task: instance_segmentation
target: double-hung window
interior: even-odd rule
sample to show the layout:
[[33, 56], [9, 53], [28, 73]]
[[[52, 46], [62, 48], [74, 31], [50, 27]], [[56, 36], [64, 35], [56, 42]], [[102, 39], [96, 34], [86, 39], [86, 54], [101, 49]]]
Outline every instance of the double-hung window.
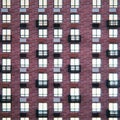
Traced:
[[54, 97], [62, 97], [62, 90], [63, 92], [62, 88], [54, 88]]
[[93, 73], [92, 76], [92, 82], [95, 83], [99, 83], [101, 80], [101, 73]]
[[78, 40], [79, 42], [80, 37], [80, 33], [79, 29], [71, 29], [70, 32], [71, 40], [74, 40], [72, 41], [76, 40], [77, 41]]
[[10, 8], [11, 6], [11, 0], [2, 0], [2, 8]]
[[20, 44], [20, 52], [23, 53], [28, 53], [29, 51], [29, 44]]
[[54, 67], [62, 67], [63, 61], [60, 57], [59, 59], [54, 59]]
[[80, 18], [79, 14], [72, 14], [71, 13], [70, 18], [71, 23], [79, 23], [80, 19]]
[[112, 8], [117, 8], [118, 6], [118, 0], [109, 0], [109, 7]]
[[71, 0], [71, 8], [79, 8], [80, 2], [80, 0]]
[[38, 56], [44, 56], [42, 57], [47, 56], [48, 56], [48, 49], [47, 44], [38, 44]]
[[78, 103], [70, 103], [70, 111], [73, 112], [79, 112], [80, 106], [80, 104]]
[[41, 97], [47, 97], [48, 93], [48, 89], [46, 88], [38, 88], [38, 96]]
[[20, 81], [24, 83], [25, 81], [25, 83], [28, 82], [29, 82], [29, 73], [21, 73], [20, 76]]
[[29, 0], [20, 0], [20, 7], [23, 8], [29, 8]]
[[109, 67], [114, 68], [118, 67], [118, 59], [114, 59], [116, 58], [112, 59], [113, 58], [110, 59], [109, 60]]
[[11, 110], [11, 103], [2, 103], [2, 111], [5, 112], [10, 112]]
[[63, 76], [63, 74], [61, 73], [54, 73], [54, 82], [58, 82], [56, 83], [61, 82], [62, 82]]
[[101, 67], [101, 59], [99, 58], [93, 58], [92, 61], [92, 67]]
[[63, 45], [61, 44], [54, 44], [54, 53], [61, 53], [63, 50]]
[[99, 29], [93, 29], [92, 32], [92, 37], [95, 38], [100, 38], [101, 36], [101, 30]]
[[92, 4], [93, 8], [101, 8], [101, 0], [92, 0]]
[[29, 23], [29, 15], [27, 14], [21, 14], [20, 17], [20, 23]]
[[49, 0], [39, 0], [39, 8], [47, 8], [47, 1]]
[[20, 103], [20, 112], [29, 112], [29, 103]]
[[3, 29], [2, 32], [2, 41], [11, 41], [11, 29]]
[[101, 111], [101, 103], [92, 103], [92, 111], [93, 113], [97, 113]]
[[118, 97], [118, 88], [109, 88], [109, 97]]
[[11, 44], [2, 44], [2, 52], [6, 52], [7, 53], [11, 52]]
[[63, 21], [63, 15], [61, 14], [54, 14], [54, 23], [62, 23]]
[[63, 33], [62, 29], [54, 29], [54, 38], [62, 38], [63, 34]]
[[78, 44], [70, 44], [70, 52], [73, 53], [78, 53], [80, 50], [80, 45]]
[[11, 23], [11, 15], [9, 14], [2, 14], [2, 23]]
[[27, 58], [23, 59], [20, 59], [20, 63], [21, 67], [29, 67], [29, 59]]
[[20, 32], [20, 37], [23, 38], [28, 38], [29, 36], [29, 29], [21, 29]]
[[101, 95], [101, 88], [92, 88], [92, 97], [100, 97]]
[[54, 8], [62, 8], [62, 2], [64, 1], [60, 0], [54, 0]]
[[39, 33], [39, 38], [47, 38], [48, 37], [48, 33], [47, 29], [39, 29], [38, 35]]
[[101, 15], [99, 14], [93, 14], [92, 17], [92, 23], [101, 23]]
[[118, 29], [109, 29], [109, 38], [117, 38], [118, 36]]
[[100, 53], [101, 51], [101, 44], [92, 44], [92, 52], [95, 53]]
[[79, 82], [80, 81], [80, 77], [79, 73], [71, 73], [70, 76], [70, 81], [73, 82]]
[[29, 88], [20, 88], [20, 93], [21, 97], [29, 97]]
[[62, 112], [63, 108], [63, 104], [61, 103], [54, 103], [54, 112]]
[[2, 73], [2, 82], [11, 82], [11, 73]]
[[39, 14], [38, 21], [39, 26], [48, 26], [48, 21], [47, 14]]

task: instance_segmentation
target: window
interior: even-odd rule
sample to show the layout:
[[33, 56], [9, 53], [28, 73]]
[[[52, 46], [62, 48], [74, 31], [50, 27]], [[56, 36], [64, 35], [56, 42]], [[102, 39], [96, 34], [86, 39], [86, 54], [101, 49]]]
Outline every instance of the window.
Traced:
[[11, 15], [9, 14], [2, 14], [2, 23], [11, 23]]
[[79, 88], [70, 88], [70, 95], [73, 96], [77, 96], [81, 93], [78, 92], [80, 91]]
[[25, 53], [29, 52], [29, 44], [20, 44], [20, 51], [21, 53]]
[[109, 44], [109, 50], [113, 50], [117, 51], [118, 49], [118, 44]]
[[11, 59], [8, 58], [6, 59], [3, 58], [2, 61], [2, 70], [6, 70], [10, 71], [11, 69]]
[[20, 88], [20, 96], [23, 97], [29, 97], [29, 88]]
[[109, 7], [112, 8], [117, 8], [118, 6], [118, 0], [109, 0]]
[[99, 14], [93, 14], [92, 17], [92, 22], [95, 23], [101, 23], [101, 15]]
[[118, 59], [109, 59], [109, 67], [115, 67], [113, 68], [118, 67]]
[[101, 37], [101, 30], [99, 29], [93, 29], [92, 32], [92, 37], [99, 38]]
[[54, 112], [62, 112], [63, 106], [63, 104], [61, 103], [54, 103]]
[[20, 111], [23, 112], [29, 112], [29, 103], [20, 103]]
[[73, 53], [78, 53], [80, 49], [80, 48], [79, 44], [70, 44], [70, 51]]
[[117, 38], [118, 36], [118, 30], [116, 29], [109, 29], [109, 37], [112, 38]]
[[38, 21], [39, 19], [39, 26], [47, 26], [48, 25], [48, 21], [47, 14], [39, 14]]
[[20, 4], [21, 8], [29, 8], [29, 0], [20, 0]]
[[54, 38], [61, 38], [62, 36], [62, 29], [54, 29]]
[[29, 73], [21, 73], [20, 76], [20, 81], [23, 82], [29, 82]]
[[81, 120], [77, 117], [71, 117], [70, 120]]
[[62, 97], [62, 88], [54, 88], [54, 97]]
[[118, 97], [118, 88], [109, 88], [109, 97]]
[[47, 111], [48, 110], [47, 105], [47, 103], [39, 103], [38, 106], [38, 110], [45, 111]]
[[20, 66], [23, 67], [29, 67], [29, 59], [25, 58], [27, 59], [20, 59]]
[[43, 68], [47, 67], [47, 59], [39, 59], [38, 61], [38, 65], [39, 67], [43, 67]]
[[62, 73], [54, 73], [54, 82], [62, 82], [63, 77]]
[[39, 8], [47, 8], [47, 0], [39, 0]]
[[11, 30], [9, 29], [2, 29], [2, 41], [11, 41]]
[[54, 0], [54, 8], [62, 8], [62, 0]]
[[93, 8], [101, 8], [101, 0], [92, 0], [92, 4]]
[[79, 35], [80, 33], [79, 29], [71, 29], [70, 31], [70, 35], [75, 36]]
[[21, 117], [20, 120], [29, 120], [29, 118], [27, 117]]
[[48, 120], [48, 118], [44, 118], [46, 117], [42, 118], [38, 118], [38, 120]]
[[70, 61], [70, 65], [79, 65], [80, 64], [80, 60], [76, 58], [71, 58]]
[[112, 111], [117, 111], [118, 109], [118, 103], [109, 103], [109, 110]]
[[2, 52], [11, 52], [11, 44], [2, 44]]
[[79, 14], [71, 14], [70, 17], [71, 15], [70, 19], [71, 23], [79, 23], [80, 19]]
[[99, 73], [93, 73], [92, 76], [92, 82], [95, 83], [93, 82], [98, 83], [101, 81], [101, 74]]
[[114, 80], [114, 81], [118, 80], [118, 74], [116, 73], [109, 73], [109, 79], [110, 81]]
[[80, 0], [71, 0], [71, 8], [79, 8], [79, 3], [80, 5], [79, 1]]
[[5, 112], [10, 112], [11, 110], [11, 103], [2, 103], [2, 111]]
[[11, 6], [11, 0], [2, 0], [2, 8], [10, 8]]
[[48, 80], [48, 78], [47, 73], [39, 73], [38, 76], [38, 80], [43, 81], [44, 79], [44, 81]]
[[100, 53], [101, 51], [101, 44], [92, 44], [92, 52], [95, 53]]
[[101, 111], [101, 103], [92, 103], [92, 111], [93, 113], [96, 112], [94, 113], [99, 112]]
[[9, 117], [6, 117], [2, 118], [2, 120], [11, 120], [11, 118]]
[[101, 95], [101, 89], [99, 88], [92, 88], [92, 97], [100, 97]]
[[71, 73], [70, 76], [70, 81], [73, 82], [79, 82], [80, 80], [80, 79], [79, 75], [80, 77], [79, 73]]
[[63, 15], [61, 14], [54, 14], [54, 23], [62, 23], [63, 19]]
[[61, 59], [54, 59], [54, 67], [62, 67], [63, 60]]
[[54, 44], [54, 53], [61, 53], [63, 50], [63, 45], [61, 44]]
[[70, 103], [70, 111], [73, 112], [79, 112], [79, 108], [80, 110], [79, 105], [81, 104], [77, 103]]
[[11, 82], [11, 73], [2, 73], [2, 82]]
[[57, 117], [59, 118], [55, 117], [54, 120], [64, 120], [60, 117]]
[[27, 14], [21, 14], [20, 17], [20, 23], [29, 23], [29, 15]]
[[48, 35], [47, 30], [48, 29], [39, 29], [39, 33], [37, 34], [39, 34], [39, 38], [47, 38]]
[[116, 14], [109, 14], [109, 20], [118, 20], [118, 15]]
[[10, 96], [11, 94], [11, 88], [2, 88], [2, 95], [5, 96]]
[[92, 67], [101, 67], [101, 59], [99, 58], [95, 59], [92, 59]]
[[118, 120], [118, 118], [110, 118], [107, 120]]
[[39, 88], [38, 91], [38, 96], [41, 97], [47, 97], [48, 91], [48, 89], [46, 88]]
[[47, 44], [38, 44], [38, 50], [43, 51], [47, 51]]
[[29, 36], [29, 29], [21, 29], [20, 32], [20, 37], [23, 38], [28, 38]]

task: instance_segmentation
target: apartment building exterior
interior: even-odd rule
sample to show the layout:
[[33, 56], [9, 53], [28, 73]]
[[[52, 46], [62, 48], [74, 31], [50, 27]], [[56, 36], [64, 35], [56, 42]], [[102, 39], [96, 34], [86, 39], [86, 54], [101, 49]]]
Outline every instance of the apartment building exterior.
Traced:
[[0, 3], [0, 66], [0, 120], [119, 120], [120, 118], [120, 65], [120, 29], [120, 0], [1, 0]]

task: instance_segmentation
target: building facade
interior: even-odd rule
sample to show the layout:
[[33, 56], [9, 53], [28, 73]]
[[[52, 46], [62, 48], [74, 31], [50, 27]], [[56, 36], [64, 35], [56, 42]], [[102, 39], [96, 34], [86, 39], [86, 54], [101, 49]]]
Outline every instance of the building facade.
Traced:
[[0, 0], [0, 7], [1, 8], [0, 15], [0, 120], [120, 120], [120, 80], [120, 59], [119, 61], [120, 53], [120, 19], [120, 0]]

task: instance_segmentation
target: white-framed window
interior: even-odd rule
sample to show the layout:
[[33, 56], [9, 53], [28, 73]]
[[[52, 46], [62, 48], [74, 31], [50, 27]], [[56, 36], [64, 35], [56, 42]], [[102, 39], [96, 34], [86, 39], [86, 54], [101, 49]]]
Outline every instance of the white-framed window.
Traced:
[[20, 7], [23, 8], [29, 8], [29, 0], [20, 0]]
[[70, 95], [73, 96], [79, 96], [80, 95], [80, 91], [79, 88], [70, 88]]
[[29, 23], [29, 15], [27, 14], [20, 14], [20, 23]]
[[101, 14], [93, 14], [92, 17], [92, 23], [101, 23]]
[[61, 53], [63, 50], [63, 45], [61, 44], [54, 44], [54, 52], [57, 53]]
[[118, 36], [118, 29], [109, 29], [109, 38], [117, 38]]
[[70, 22], [73, 23], [79, 23], [80, 22], [80, 18], [79, 14], [71, 14], [70, 17]]
[[20, 73], [20, 82], [29, 82], [29, 73]]
[[45, 111], [49, 110], [48, 109], [48, 107], [47, 103], [38, 103], [38, 110]]
[[117, 52], [118, 48], [118, 44], [109, 44], [109, 50], [116, 50]]
[[47, 0], [39, 0], [39, 8], [47, 8]]
[[109, 103], [109, 110], [112, 111], [112, 110], [117, 111], [118, 109], [118, 103]]
[[93, 8], [101, 8], [101, 0], [92, 0], [92, 4]]
[[9, 117], [3, 117], [2, 120], [11, 120], [11, 118]]
[[63, 21], [63, 15], [61, 14], [54, 14], [54, 23], [62, 23]]
[[20, 88], [20, 96], [23, 97], [29, 97], [29, 88]]
[[62, 82], [63, 78], [63, 74], [61, 73], [54, 73], [54, 82]]
[[29, 36], [29, 29], [21, 29], [20, 32], [20, 37], [23, 38], [28, 38]]
[[92, 97], [100, 97], [101, 95], [101, 88], [92, 88]]
[[61, 29], [54, 29], [54, 38], [62, 38], [63, 34], [63, 30]]
[[39, 22], [39, 26], [47, 26], [48, 24], [48, 19], [47, 14], [39, 14], [38, 18]]
[[5, 70], [8, 66], [8, 69], [11, 69], [9, 68], [11, 65], [11, 59], [7, 58], [3, 58], [2, 60], [3, 70], [5, 66]]
[[101, 29], [93, 29], [92, 32], [92, 37], [96, 38], [100, 38], [101, 36]]
[[6, 53], [11, 52], [11, 44], [2, 44], [2, 52], [8, 52]]
[[55, 117], [54, 120], [63, 120], [62, 117]]
[[78, 53], [80, 50], [80, 45], [78, 44], [70, 44], [70, 52], [73, 53]]
[[9, 14], [2, 14], [2, 23], [11, 23], [11, 15]]
[[23, 59], [20, 59], [20, 66], [23, 67], [29, 67], [29, 59], [27, 58]]
[[38, 67], [41, 67], [46, 68], [48, 63], [47, 64], [47, 59], [39, 59], [38, 62]]
[[70, 65], [80, 65], [80, 60], [77, 58], [71, 58], [70, 61]]
[[101, 51], [101, 44], [92, 44], [92, 52], [95, 53], [100, 53]]
[[109, 67], [116, 68], [114, 67], [118, 67], [118, 59], [109, 59]]
[[92, 67], [101, 67], [101, 59], [99, 58], [93, 58], [92, 61]]
[[11, 0], [2, 0], [2, 8], [10, 8], [11, 6]]
[[48, 37], [48, 33], [47, 29], [40, 29], [39, 28], [38, 33], [39, 38], [47, 38]]
[[118, 73], [109, 73], [109, 80], [111, 81], [114, 80], [112, 81], [117, 81], [118, 79]]
[[70, 3], [71, 7], [72, 8], [79, 8], [80, 2], [79, 0], [71, 0], [71, 5]]
[[54, 97], [62, 97], [62, 95], [63, 91], [62, 88], [54, 88]]
[[62, 112], [63, 108], [63, 103], [54, 103], [54, 112]]
[[79, 112], [80, 106], [80, 104], [78, 103], [70, 103], [70, 111], [73, 112]]
[[20, 120], [29, 120], [29, 118], [27, 117], [21, 117]]
[[29, 103], [20, 103], [20, 111], [23, 112], [29, 112]]
[[112, 8], [117, 8], [118, 6], [118, 0], [109, 0], [109, 7]]
[[2, 103], [2, 111], [5, 112], [10, 112], [11, 110], [11, 103]]
[[73, 82], [79, 82], [80, 80], [80, 74], [78, 73], [71, 73], [70, 76], [70, 81]]
[[11, 29], [2, 29], [2, 41], [11, 41]]
[[54, 0], [54, 8], [62, 8], [62, 4], [64, 4], [62, 2], [64, 1], [60, 0]]
[[95, 112], [100, 112], [101, 110], [101, 103], [92, 103], [92, 110], [93, 114]]
[[29, 51], [29, 44], [20, 44], [20, 52], [23, 53], [28, 53]]
[[11, 82], [11, 73], [2, 73], [2, 82]]
[[109, 88], [109, 97], [118, 97], [118, 88]]
[[118, 15], [116, 14], [109, 14], [109, 20], [118, 20]]
[[118, 120], [118, 118], [108, 118], [108, 120]]
[[92, 120], [101, 120], [101, 118], [99, 117], [93, 117]]
[[47, 97], [48, 93], [48, 89], [46, 88], [38, 88], [38, 96], [41, 97]]
[[59, 58], [60, 59], [54, 59], [54, 67], [62, 67], [63, 63], [63, 59]]
[[92, 82], [95, 83], [99, 83], [101, 80], [101, 73], [92, 73]]
[[71, 117], [70, 120], [80, 120], [79, 117]]
[[43, 118], [38, 118], [38, 120], [47, 120], [49, 119], [45, 117]]

